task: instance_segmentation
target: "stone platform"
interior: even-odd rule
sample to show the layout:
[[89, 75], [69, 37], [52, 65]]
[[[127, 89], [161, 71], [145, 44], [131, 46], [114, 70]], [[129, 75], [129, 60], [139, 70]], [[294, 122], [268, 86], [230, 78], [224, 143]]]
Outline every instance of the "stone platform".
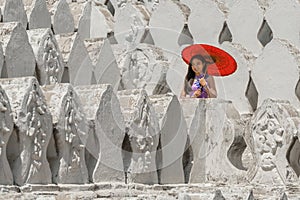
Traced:
[[298, 200], [300, 193], [300, 186], [295, 185], [291, 185], [284, 187], [280, 186], [258, 185], [230, 185], [209, 183], [205, 184], [178, 184], [156, 185], [133, 184], [111, 183], [101, 183], [97, 184], [73, 185], [67, 184], [59, 185], [28, 185], [20, 187], [12, 186], [0, 186], [0, 199], [30, 199], [65, 200], [78, 199], [76, 200], [93, 199], [108, 199], [117, 200], [121, 199], [132, 200], [150, 200], [154, 199], [165, 200], [171, 200], [175, 199], [184, 200], [261, 200]]

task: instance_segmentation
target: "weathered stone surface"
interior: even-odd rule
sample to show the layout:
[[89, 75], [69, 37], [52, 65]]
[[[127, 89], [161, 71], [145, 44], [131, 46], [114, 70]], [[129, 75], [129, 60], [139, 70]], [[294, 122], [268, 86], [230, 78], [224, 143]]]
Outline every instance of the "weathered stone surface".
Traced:
[[[133, 5], [139, 7], [141, 6], [147, 8], [150, 12], [150, 9], [148, 9], [147, 5], [152, 3], [153, 0], [143, 1], [144, 2], [137, 0], [110, 0], [109, 2], [105, 2], [105, 0], [95, 0], [94, 2], [97, 4], [106, 4], [106, 5], [111, 13], [112, 12], [114, 16], [117, 16], [121, 10], [125, 8], [128, 4]], [[158, 3], [158, 2], [159, 1], [155, 0], [154, 1]]]
[[[69, 5], [71, 13], [73, 16], [74, 20], [74, 24], [75, 30], [79, 31], [78, 30], [79, 22], [82, 20], [85, 8], [90, 4], [90, 3], [86, 1], [82, 3], [74, 2], [70, 2]], [[85, 22], [87, 20], [86, 18]]]
[[154, 95], [149, 97], [152, 104], [158, 116], [160, 127], [160, 141], [161, 147], [157, 150], [161, 152], [162, 156], [162, 160], [159, 164], [160, 176], [160, 183], [163, 184], [184, 183], [184, 176], [182, 156], [183, 156], [185, 150], [185, 146], [187, 139], [187, 127], [180, 104], [176, 96], [172, 94], [168, 94], [166, 95]]
[[144, 44], [139, 44], [136, 48], [128, 52], [124, 45], [113, 45], [114, 54], [116, 55], [117, 62], [121, 72], [121, 80], [119, 90], [134, 89], [142, 88], [146, 90], [148, 94], [163, 94], [169, 92], [170, 90], [166, 80], [166, 75], [169, 68], [169, 64], [161, 49], [152, 45]]
[[[96, 7], [104, 16], [106, 21], [105, 20], [106, 24], [105, 27], [107, 31], [107, 33], [113, 32], [114, 31], [115, 21], [114, 17], [108, 9], [107, 6], [102, 5], [104, 4], [97, 4], [95, 0], [94, 2]], [[96, 17], [94, 21], [95, 23], [96, 21]]]
[[6, 92], [12, 108], [14, 123], [16, 127], [14, 130], [12, 138], [9, 143], [10, 156], [9, 154], [8, 157], [12, 166], [14, 178], [14, 182], [18, 185], [39, 183], [40, 184], [47, 184], [51, 183], [51, 173], [49, 164], [46, 158], [48, 144], [52, 134], [52, 119], [51, 114], [45, 102], [44, 96], [40, 88], [37, 80], [33, 77], [27, 77], [25, 78], [1, 79], [0, 84]]
[[2, 77], [2, 72], [4, 64], [4, 54], [3, 49], [1, 44], [0, 47], [0, 70], [1, 74], [0, 72], [0, 77]]
[[[82, 102], [85, 102], [84, 110], [88, 115], [88, 119], [94, 122], [94, 127], [90, 127], [96, 133], [96, 139], [99, 144], [97, 144], [96, 148], [89, 145], [88, 149], [92, 154], [98, 160], [94, 171], [93, 172], [93, 182], [125, 182], [122, 154], [122, 145], [125, 134], [125, 126], [123, 117], [121, 111], [119, 101], [111, 86], [103, 84], [104, 85], [84, 86], [77, 86], [76, 89]], [[89, 140], [91, 144], [96, 141]], [[98, 149], [98, 151], [94, 150]]]
[[225, 200], [225, 198], [222, 193], [221, 190], [216, 190], [215, 195], [213, 199], [214, 200]]
[[184, 87], [184, 79], [187, 73], [188, 69], [188, 65], [184, 62], [180, 56], [176, 55], [175, 57], [175, 54], [170, 62], [169, 66], [169, 70], [167, 72], [166, 78], [167, 84], [172, 92], [173, 93], [177, 96], [179, 97]]
[[246, 140], [251, 144], [249, 146], [253, 155], [254, 160], [248, 172], [247, 177], [250, 181], [260, 184], [285, 185], [299, 182], [297, 176], [300, 176], [294, 172], [299, 172], [299, 161], [299, 154], [295, 154], [294, 148], [298, 148], [299, 143], [298, 138], [292, 138], [294, 137], [298, 137], [299, 123], [300, 121], [299, 114], [295, 108], [293, 108], [289, 102], [285, 101], [266, 99], [253, 115], [247, 127], [246, 136], [247, 136]]
[[145, 91], [136, 89], [137, 90], [127, 90], [118, 92], [121, 108], [125, 120], [126, 126], [125, 132], [126, 132], [123, 149], [124, 169], [126, 176], [128, 182], [152, 184], [158, 183], [157, 168], [156, 162], [157, 156], [157, 149], [159, 142], [159, 124], [153, 107]]
[[288, 40], [291, 43], [295, 45], [299, 48], [300, 48], [299, 34], [300, 26], [300, 4], [295, 1], [289, 0], [285, 2], [283, 2], [279, 0], [275, 0], [270, 3], [270, 7], [266, 12], [265, 17], [269, 24], [271, 29], [273, 30], [273, 34], [275, 38], [279, 38]]
[[93, 176], [95, 169], [100, 153], [100, 147], [99, 140], [98, 136], [100, 135], [98, 129], [96, 129], [97, 113], [97, 112], [101, 98], [101, 94], [105, 91], [105, 86], [95, 85], [91, 88], [92, 87], [82, 86], [76, 86], [75, 89], [81, 101], [84, 102], [83, 106], [83, 110], [86, 115], [86, 117], [88, 121], [89, 126], [88, 127], [88, 135], [86, 149], [86, 160], [88, 171], [89, 176], [89, 180], [94, 183]]
[[33, 76], [35, 71], [35, 66], [36, 64], [34, 54], [31, 46], [28, 40], [28, 36], [25, 30], [20, 23], [13, 22], [11, 23], [4, 23], [0, 24], [0, 36], [1, 34], [0, 40], [3, 46], [3, 50], [5, 57], [4, 69], [2, 69], [2, 74], [1, 76], [6, 78], [28, 76]]
[[148, 12], [152, 12], [156, 10], [158, 6], [159, 2], [159, 0], [149, 0], [144, 2], [145, 7], [150, 11]]
[[193, 153], [193, 164], [190, 176], [190, 183], [212, 182], [215, 181], [219, 182], [238, 183], [246, 181], [246, 169], [243, 165], [242, 160], [242, 154], [246, 147], [245, 141], [243, 138], [243, 131], [244, 125], [241, 120], [239, 114], [230, 101], [226, 101], [221, 99], [182, 99], [181, 103], [188, 127], [190, 141]]
[[288, 200], [288, 198], [285, 192], [280, 199], [281, 200]]
[[252, 52], [257, 56], [261, 53], [262, 46], [257, 38], [258, 31], [263, 21], [263, 12], [259, 7], [257, 1], [247, 0], [245, 1], [239, 1], [234, 4], [230, 9], [227, 23], [230, 28], [231, 32], [233, 35], [233, 42], [242, 44], [245, 48]]
[[0, 130], [0, 184], [3, 185], [12, 185], [13, 183], [13, 177], [12, 172], [7, 159], [7, 145], [10, 137], [12, 133], [14, 124], [13, 125], [12, 111], [9, 100], [6, 94], [6, 93], [0, 85], [0, 117], [1, 121]]
[[70, 84], [57, 84], [43, 87], [43, 89], [48, 106], [53, 118], [53, 127], [54, 129], [53, 134], [55, 142], [55, 146], [57, 154], [57, 160], [53, 161], [52, 166], [52, 174], [54, 183], [68, 183], [79, 184], [88, 182], [88, 173], [85, 161], [85, 148], [88, 136], [88, 123], [83, 112], [80, 100], [76, 93]]
[[251, 190], [249, 196], [248, 195], [247, 200], [254, 200], [253, 190]]
[[25, 30], [27, 26], [27, 16], [24, 7], [23, 0], [6, 0], [4, 4], [3, 15], [3, 22], [20, 22]]
[[163, 49], [167, 53], [169, 57], [172, 57], [175, 53], [175, 55], [179, 55], [180, 51], [178, 41], [178, 39], [184, 26], [185, 17], [182, 11], [177, 4], [169, 0], [164, 1], [160, 2], [156, 10], [153, 12], [149, 22], [149, 26], [150, 32], [153, 38], [155, 45]]
[[129, 42], [134, 42], [136, 46], [142, 39], [145, 32], [145, 28], [148, 23], [150, 15], [149, 14], [145, 8], [141, 5], [137, 5], [129, 3], [121, 9], [120, 9], [118, 13], [115, 15], [115, 21], [116, 19], [114, 30], [114, 35], [119, 44], [125, 44]]
[[28, 21], [29, 29], [46, 28], [51, 28], [51, 16], [49, 12], [47, 7], [46, 0], [32, 0], [34, 1], [29, 0], [32, 2], [27, 6], [30, 6], [27, 12]]
[[113, 17], [106, 7], [100, 5], [98, 6], [97, 7], [93, 1], [89, 1], [87, 2], [82, 4], [76, 3], [74, 2], [70, 4], [70, 8], [72, 13], [75, 18], [75, 28], [77, 28], [80, 35], [83, 39], [94, 38], [106, 38], [108, 33], [112, 31], [113, 21]]
[[94, 68], [94, 77], [97, 84], [111, 84], [114, 90], [116, 92], [119, 85], [120, 79], [120, 71], [108, 39], [104, 39], [98, 38], [99, 39], [95, 39], [85, 40], [85, 45], [93, 64]]
[[80, 185], [70, 184], [48, 185], [27, 185], [22, 187], [12, 186], [1, 186], [1, 191], [2, 191], [0, 199], [54, 199], [130, 199], [134, 200], [143, 199], [154, 199], [167, 200], [182, 199], [190, 200], [207, 199], [212, 200], [215, 196], [216, 191], [220, 190], [225, 198], [234, 200], [239, 199], [245, 200], [262, 199], [270, 200], [279, 199], [283, 196], [283, 192], [287, 193], [288, 199], [294, 200], [298, 199], [299, 191], [299, 187], [295, 185], [283, 187], [264, 185], [246, 185], [238, 184], [240, 185], [207, 184], [197, 184], [185, 185], [181, 184], [161, 186], [157, 185], [153, 186], [153, 187], [141, 184], [130, 184], [132, 185], [116, 183], [116, 184], [102, 183], [104, 184], [88, 184]]
[[93, 73], [93, 68], [91, 60], [86, 49], [84, 45], [84, 43], [78, 33], [75, 33], [71, 34], [67, 34], [57, 35], [55, 36], [60, 48], [66, 68], [68, 69], [69, 79], [70, 83], [75, 86], [78, 85], [89, 85], [92, 83]]
[[64, 66], [63, 63], [63, 59], [59, 48], [56, 40], [51, 30], [52, 29], [35, 29], [27, 31], [29, 39], [29, 43], [32, 45], [33, 51], [35, 55], [37, 66], [36, 72], [38, 81], [42, 85], [47, 85], [56, 83], [60, 83], [62, 78]]
[[[25, 7], [31, 6], [34, 1], [35, 0], [23, 0], [23, 3]], [[6, 0], [2, 0], [4, 1]]]
[[181, 200], [191, 200], [192, 199], [190, 195], [184, 193], [180, 193], [179, 195], [178, 193], [178, 199]]
[[223, 15], [220, 10], [218, 10], [216, 3], [213, 1], [208, 0], [204, 0], [200, 2], [202, 3], [193, 3], [192, 6], [192, 11], [189, 17], [188, 22], [189, 29], [193, 37], [195, 43], [203, 43], [215, 45], [218, 45], [219, 34], [221, 31], [224, 21], [225, 20]]
[[296, 96], [295, 92], [295, 88], [299, 79], [299, 74], [298, 65], [294, 57], [289, 53], [289, 49], [281, 42], [279, 40], [273, 39], [264, 49], [261, 55], [255, 62], [255, 64], [251, 72], [255, 86], [257, 87], [258, 93], [258, 107], [266, 98], [283, 99], [288, 100], [295, 106], [299, 107], [299, 101]]
[[55, 34], [70, 33], [74, 32], [75, 28], [74, 27], [74, 19], [70, 9], [69, 4], [65, 1], [67, 0], [60, 0], [51, 5], [48, 4], [51, 16], [52, 23], [53, 27], [53, 30]]
[[[300, 0], [288, 0], [284, 3], [279, 0], [204, 0], [200, 1], [182, 0], [178, 1], [154, 0], [37, 0], [10, 1], [0, 0], [3, 17], [7, 14], [16, 21], [24, 21], [24, 5], [27, 15], [31, 46], [29, 43], [23, 26], [17, 27], [16, 23], [0, 24], [1, 39], [0, 60], [0, 70], [3, 77], [10, 77], [34, 75], [40, 80], [41, 75], [46, 73], [37, 70], [47, 60], [50, 67], [56, 66], [59, 60], [53, 50], [59, 51], [55, 44], [53, 37], [48, 31], [33, 30], [35, 22], [44, 24], [54, 29], [55, 24], [64, 29], [70, 25], [63, 20], [72, 21], [74, 17], [74, 27], [69, 35], [58, 35], [60, 46], [64, 52], [64, 73], [60, 82], [70, 82], [74, 85], [84, 85], [84, 111], [93, 113], [88, 120], [88, 137], [84, 145], [88, 147], [81, 151], [81, 160], [86, 162], [85, 181], [108, 181], [108, 183], [83, 185], [30, 185], [26, 183], [46, 183], [50, 180], [47, 169], [42, 169], [43, 175], [37, 168], [44, 165], [43, 161], [45, 152], [52, 171], [58, 158], [54, 134], [57, 130], [51, 131], [52, 135], [48, 143], [48, 135], [40, 136], [40, 132], [48, 132], [46, 121], [41, 113], [43, 103], [39, 103], [44, 97], [36, 96], [34, 91], [30, 95], [30, 83], [22, 80], [7, 87], [15, 93], [22, 93], [14, 102], [12, 109], [22, 107], [24, 111], [20, 112], [17, 124], [8, 141], [4, 133], [5, 125], [0, 123], [0, 159], [6, 148], [9, 165], [14, 171], [23, 168], [16, 183], [7, 170], [7, 162], [0, 160], [0, 182], [9, 181], [3, 184], [27, 184], [23, 187], [13, 186], [0, 186], [0, 199], [37, 198], [43, 199], [66, 198], [95, 198], [170, 199], [179, 198], [179, 194], [186, 193], [180, 198], [202, 199], [224, 198], [229, 199], [284, 199], [284, 192], [291, 199], [298, 199], [300, 191], [299, 185], [300, 167], [299, 116], [298, 112], [300, 95], [299, 69], [300, 63], [299, 16]], [[222, 48], [232, 54], [238, 64], [237, 72], [227, 77], [215, 78], [219, 99], [206, 99], [204, 104], [198, 99], [183, 99], [184, 114], [189, 134], [186, 141], [166, 138], [164, 132], [179, 126], [179, 109], [168, 95], [152, 97], [159, 99], [154, 105], [153, 113], [145, 117], [144, 126], [140, 115], [134, 118], [135, 113], [143, 110], [142, 101], [134, 105], [139, 96], [122, 95], [123, 104], [130, 101], [129, 113], [118, 111], [118, 102], [112, 91], [131, 89], [144, 89], [147, 94], [159, 94], [171, 91], [179, 97], [188, 66], [181, 59], [180, 52], [187, 45], [193, 43], [209, 43]], [[182, 159], [184, 183], [193, 182], [198, 184], [180, 185], [156, 185], [152, 186], [131, 184], [125, 185], [119, 182], [164, 183], [166, 173], [171, 179], [171, 184], [179, 173], [168, 174], [174, 171], [171, 167]], [[61, 96], [66, 95], [71, 98], [66, 89], [56, 89], [61, 85], [52, 86], [56, 97], [57, 110], [62, 109]], [[155, 133], [152, 117], [157, 116], [158, 131], [162, 133], [152, 144], [150, 134]], [[277, 101], [261, 105], [267, 97], [291, 101], [291, 103]], [[121, 120], [123, 112], [127, 120], [127, 130], [116, 122]], [[166, 167], [162, 167], [166, 160], [174, 159], [182, 150], [180, 158]], [[123, 32], [114, 32], [114, 15], [119, 28], [125, 27]], [[83, 43], [77, 35], [87, 34], [82, 38], [97, 37]], [[110, 83], [114, 86], [88, 86], [96, 83]], [[62, 19], [51, 24], [48, 10], [51, 10], [52, 19]], [[0, 88], [0, 114], [6, 115], [7, 110], [1, 113], [2, 97]], [[28, 139], [25, 133], [37, 135], [36, 139]], [[48, 148], [40, 147], [46, 136]], [[178, 142], [171, 154], [167, 148]], [[116, 39], [121, 37], [123, 42], [118, 45]], [[75, 102], [73, 108], [82, 113]], [[149, 29], [157, 31], [155, 38]], [[223, 197], [214, 193], [222, 190]], [[67, 123], [65, 118], [56, 123]], [[111, 52], [109, 44], [115, 44]], [[69, 101], [79, 102], [77, 97]], [[243, 132], [245, 128], [249, 129], [245, 136]], [[39, 102], [26, 104], [30, 100]], [[1, 173], [9, 177], [1, 178]], [[169, 131], [174, 134], [180, 130]], [[45, 1], [50, 9], [46, 10]], [[107, 36], [109, 43], [104, 42]], [[32, 113], [25, 116], [27, 111]], [[177, 126], [168, 126], [169, 123]], [[232, 107], [234, 105], [239, 113]], [[57, 181], [55, 174], [53, 180]], [[74, 129], [75, 125], [69, 124]]]
[[241, 52], [240, 49], [229, 43], [224, 43], [220, 46], [231, 55], [234, 57], [237, 63], [237, 70], [232, 74], [228, 76], [222, 77], [214, 77], [217, 93], [217, 97], [220, 98], [232, 101], [233, 104], [240, 114], [247, 113], [251, 112], [252, 110], [248, 100], [245, 95], [245, 91], [246, 91], [249, 80], [249, 73], [251, 64], [248, 59], [247, 61]]
[[185, 5], [190, 9], [191, 9], [192, 13], [194, 9], [196, 12], [197, 8], [197, 4], [202, 2], [196, 1], [182, 0], [180, 2]]

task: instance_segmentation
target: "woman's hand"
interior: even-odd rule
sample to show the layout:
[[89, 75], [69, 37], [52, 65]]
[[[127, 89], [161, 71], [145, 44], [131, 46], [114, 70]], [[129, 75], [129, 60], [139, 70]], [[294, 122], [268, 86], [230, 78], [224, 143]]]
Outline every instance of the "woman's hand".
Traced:
[[201, 95], [201, 90], [199, 89], [194, 92], [194, 97], [197, 97]]
[[203, 86], [207, 85], [207, 83], [205, 79], [204, 78], [200, 78], [202, 79], [199, 79], [200, 84]]

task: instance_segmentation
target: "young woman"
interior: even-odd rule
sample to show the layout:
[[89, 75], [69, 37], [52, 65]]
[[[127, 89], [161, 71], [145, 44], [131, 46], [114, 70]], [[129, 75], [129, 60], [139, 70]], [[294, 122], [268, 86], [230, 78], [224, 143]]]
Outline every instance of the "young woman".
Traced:
[[197, 98], [214, 98], [217, 96], [217, 92], [215, 86], [215, 82], [213, 76], [210, 76], [206, 74], [207, 64], [211, 64], [206, 61], [204, 57], [200, 55], [196, 55], [191, 58], [189, 65], [187, 74], [185, 78], [184, 89], [182, 90], [181, 97], [185, 97], [187, 93], [188, 93], [190, 97]]

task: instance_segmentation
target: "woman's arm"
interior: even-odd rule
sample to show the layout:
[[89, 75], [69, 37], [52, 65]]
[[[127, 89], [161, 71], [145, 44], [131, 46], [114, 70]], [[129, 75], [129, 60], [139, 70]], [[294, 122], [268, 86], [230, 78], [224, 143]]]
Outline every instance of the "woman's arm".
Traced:
[[189, 94], [190, 91], [192, 91], [191, 86], [193, 83], [194, 79], [190, 79], [189, 81], [185, 80], [184, 81], [184, 85], [180, 95], [181, 98], [185, 98], [187, 94], [188, 96], [189, 97], [190, 97]]
[[215, 82], [213, 76], [209, 76], [207, 80], [209, 87], [206, 86], [204, 87], [207, 92], [209, 96], [209, 98], [215, 98], [217, 97], [217, 93], [215, 85]]

